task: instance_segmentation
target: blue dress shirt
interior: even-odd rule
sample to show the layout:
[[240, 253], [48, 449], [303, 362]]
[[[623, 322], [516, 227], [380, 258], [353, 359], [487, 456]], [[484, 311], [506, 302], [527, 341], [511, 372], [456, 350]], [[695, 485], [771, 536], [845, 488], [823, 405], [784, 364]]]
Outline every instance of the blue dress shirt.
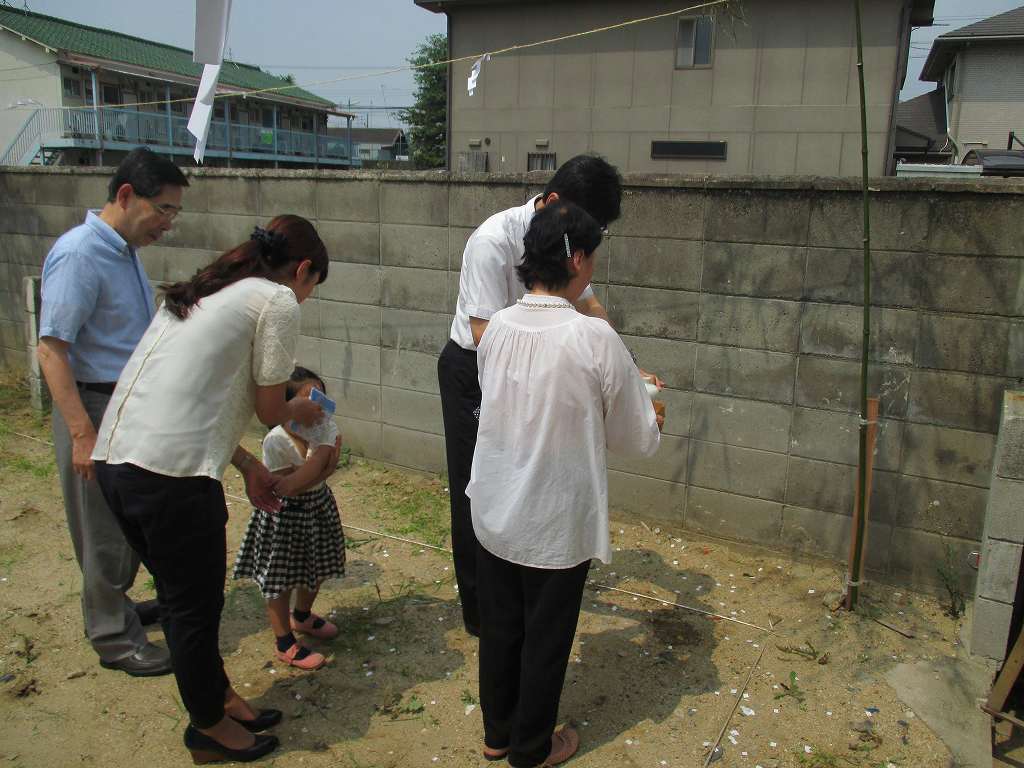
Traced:
[[53, 337], [69, 343], [70, 365], [77, 381], [92, 383], [116, 381], [155, 313], [154, 296], [143, 267], [135, 252], [115, 230], [90, 211], [84, 223], [67, 232], [57, 240], [44, 262], [42, 282], [42, 303], [39, 337]]

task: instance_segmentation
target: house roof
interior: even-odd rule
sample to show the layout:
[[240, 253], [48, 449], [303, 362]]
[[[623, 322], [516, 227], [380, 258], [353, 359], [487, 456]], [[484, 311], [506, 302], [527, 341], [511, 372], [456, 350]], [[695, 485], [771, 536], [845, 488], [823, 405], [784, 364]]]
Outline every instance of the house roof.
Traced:
[[[351, 128], [352, 142], [363, 144], [379, 144], [383, 146], [391, 146], [398, 142], [405, 133], [401, 128]], [[348, 129], [344, 127], [329, 127], [327, 131], [328, 135], [343, 137], [348, 136]]]
[[[505, 4], [514, 3], [524, 4], [535, 0], [414, 0], [415, 4], [436, 13], [443, 13], [454, 7], [476, 5]], [[912, 4], [910, 24], [914, 26], [931, 26], [933, 22], [935, 0], [913, 0]]]
[[[204, 65], [192, 62], [192, 51], [108, 30], [89, 26], [59, 18], [3, 5], [0, 9], [0, 27], [42, 46], [64, 54], [75, 54], [104, 61], [126, 64], [196, 80], [200, 79]], [[222, 84], [245, 90], [256, 90], [279, 87], [288, 83], [285, 79], [263, 71], [256, 66], [225, 60], [218, 80]], [[334, 103], [298, 87], [289, 87], [271, 92], [276, 95], [317, 107], [334, 109]]]
[[963, 47], [974, 44], [997, 41], [1024, 40], [1024, 6], [946, 33], [936, 38], [925, 62], [920, 79], [926, 81], [940, 81], [944, 76], [950, 60]]
[[940, 87], [931, 92], [897, 104], [895, 112], [895, 121], [898, 128], [927, 139], [940, 146], [945, 143], [947, 133], [946, 124], [945, 90]]

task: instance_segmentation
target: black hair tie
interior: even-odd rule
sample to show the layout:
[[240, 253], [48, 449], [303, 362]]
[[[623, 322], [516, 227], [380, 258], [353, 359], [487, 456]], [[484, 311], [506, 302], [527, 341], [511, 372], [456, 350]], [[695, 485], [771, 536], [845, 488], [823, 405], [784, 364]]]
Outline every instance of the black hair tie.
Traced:
[[275, 257], [282, 255], [287, 244], [287, 240], [286, 236], [278, 232], [267, 230], [258, 226], [253, 231], [250, 238], [258, 243], [260, 248], [260, 256], [271, 263], [277, 260]]

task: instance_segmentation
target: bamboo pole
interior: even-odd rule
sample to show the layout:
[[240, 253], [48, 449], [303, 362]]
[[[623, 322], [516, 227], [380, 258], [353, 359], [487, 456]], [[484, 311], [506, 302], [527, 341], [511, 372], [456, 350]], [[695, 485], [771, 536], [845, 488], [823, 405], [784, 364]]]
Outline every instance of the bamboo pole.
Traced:
[[853, 555], [850, 562], [850, 575], [847, 602], [848, 610], [855, 611], [857, 605], [866, 520], [865, 509], [867, 500], [868, 428], [868, 359], [870, 339], [871, 267], [870, 232], [870, 213], [868, 157], [868, 142], [861, 7], [861, 0], [854, 0], [861, 121], [862, 155], [863, 239], [863, 313], [861, 375], [860, 385], [861, 393], [860, 413], [857, 518], [854, 530]]
[[[867, 524], [869, 515], [875, 447], [877, 442], [879, 407], [879, 398], [871, 396], [868, 400], [867, 415], [867, 434], [866, 451], [867, 463], [863, 491], [859, 481], [858, 484], [853, 513], [852, 532], [863, 531], [860, 536], [855, 535], [851, 537], [848, 565], [848, 587], [845, 598], [846, 608], [852, 611], [852, 590], [860, 583], [867, 546]], [[855, 559], [859, 564], [859, 568], [854, 570]], [[860, 554], [855, 550], [860, 543]], [[862, 496], [865, 501], [861, 504]]]

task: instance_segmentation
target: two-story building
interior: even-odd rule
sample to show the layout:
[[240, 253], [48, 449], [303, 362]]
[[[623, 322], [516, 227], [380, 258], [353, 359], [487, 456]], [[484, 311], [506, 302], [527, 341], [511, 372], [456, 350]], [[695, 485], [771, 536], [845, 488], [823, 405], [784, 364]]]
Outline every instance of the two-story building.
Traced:
[[[921, 80], [940, 83], [945, 105], [945, 130], [956, 162], [960, 163], [971, 150], [997, 150], [1009, 148], [1011, 131], [1024, 142], [1024, 6], [936, 37], [923, 68]], [[1024, 149], [1024, 143], [1015, 143], [1012, 149]]]
[[[861, 167], [861, 134], [853, 4], [847, 0], [748, 0], [721, 12], [709, 8], [502, 54], [485, 63], [473, 96], [466, 86], [472, 60], [450, 66], [449, 166], [454, 170], [513, 172], [553, 168], [576, 153], [598, 151], [624, 171], [651, 173], [807, 174], [838, 175], [859, 174]], [[419, 6], [447, 15], [450, 56], [463, 57], [663, 14], [687, 4], [650, 0], [414, 0]], [[911, 27], [932, 24], [934, 0], [863, 0], [863, 17], [871, 170], [875, 175], [893, 171], [894, 109], [906, 74]]]
[[[0, 166], [39, 163], [116, 165], [125, 152], [142, 144], [190, 163], [195, 141], [185, 128], [202, 72], [202, 65], [193, 62], [191, 51], [4, 5], [0, 11]], [[350, 167], [359, 165], [358, 146], [352, 151], [350, 135], [327, 135], [327, 116], [336, 115], [351, 121], [352, 115], [338, 110], [333, 103], [249, 64], [226, 61], [221, 70], [215, 111], [205, 155], [205, 164], [244, 167]]]

